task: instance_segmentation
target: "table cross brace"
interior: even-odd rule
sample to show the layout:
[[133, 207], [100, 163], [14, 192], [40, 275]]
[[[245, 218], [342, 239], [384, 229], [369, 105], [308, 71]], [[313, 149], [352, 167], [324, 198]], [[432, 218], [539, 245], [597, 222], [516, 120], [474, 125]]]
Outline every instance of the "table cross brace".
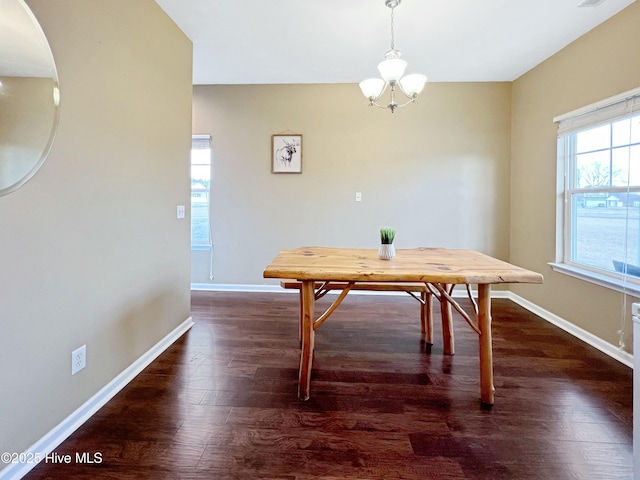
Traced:
[[475, 322], [470, 316], [451, 295], [454, 285], [452, 284], [448, 290], [447, 286], [440, 283], [426, 283], [427, 286], [438, 299], [443, 298], [457, 310], [463, 318], [479, 336], [481, 332], [480, 329], [477, 325], [478, 317], [478, 306], [471, 292], [469, 284], [465, 284], [467, 288], [467, 294], [471, 301], [474, 308]]
[[[351, 281], [344, 287], [339, 295], [330, 306], [317, 320], [313, 321], [313, 329], [316, 330], [337, 308], [342, 302], [353, 286], [355, 282]], [[317, 296], [319, 291], [327, 286], [329, 282], [325, 282], [318, 290], [315, 295], [316, 299], [321, 297]], [[321, 296], [325, 296], [328, 290], [321, 294]]]

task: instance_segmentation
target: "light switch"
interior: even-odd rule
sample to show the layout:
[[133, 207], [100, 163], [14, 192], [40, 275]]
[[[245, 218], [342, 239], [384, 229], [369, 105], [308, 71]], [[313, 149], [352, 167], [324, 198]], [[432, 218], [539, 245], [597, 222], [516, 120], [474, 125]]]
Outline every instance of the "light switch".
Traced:
[[355, 195], [355, 201], [357, 202], [361, 202], [362, 200], [362, 193], [360, 192], [356, 192]]

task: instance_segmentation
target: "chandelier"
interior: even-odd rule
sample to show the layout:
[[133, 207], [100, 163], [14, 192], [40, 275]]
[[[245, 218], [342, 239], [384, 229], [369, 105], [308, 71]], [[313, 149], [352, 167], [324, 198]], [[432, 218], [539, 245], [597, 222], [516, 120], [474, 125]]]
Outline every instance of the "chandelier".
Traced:
[[[388, 108], [393, 113], [397, 108], [405, 106], [411, 103], [416, 103], [416, 98], [422, 91], [427, 80], [427, 76], [420, 74], [415, 74], [403, 75], [407, 66], [407, 62], [401, 58], [401, 52], [395, 49], [394, 26], [394, 9], [400, 4], [402, 0], [385, 0], [385, 5], [391, 9], [391, 35], [390, 50], [384, 54], [385, 60], [378, 65], [378, 69], [382, 78], [372, 78], [362, 81], [359, 85], [363, 94], [369, 101], [369, 106], [376, 106], [382, 108]], [[387, 105], [382, 105], [377, 102], [385, 91], [388, 84], [390, 91], [390, 97]], [[400, 90], [408, 99], [405, 103], [399, 105], [396, 101], [396, 90]]]

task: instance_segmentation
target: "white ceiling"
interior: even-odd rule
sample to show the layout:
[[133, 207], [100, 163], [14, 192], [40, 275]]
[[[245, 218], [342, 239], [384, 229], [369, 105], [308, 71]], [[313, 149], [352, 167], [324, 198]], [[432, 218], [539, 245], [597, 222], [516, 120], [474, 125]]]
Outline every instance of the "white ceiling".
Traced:
[[[390, 46], [390, 10], [382, 0], [155, 0], [194, 43], [193, 84], [355, 83], [378, 74], [376, 66]], [[406, 73], [425, 73], [431, 81], [443, 82], [464, 81], [512, 81], [636, 0], [605, 0], [600, 6], [578, 9], [578, 0], [404, 0], [395, 10], [395, 45], [409, 65]]]

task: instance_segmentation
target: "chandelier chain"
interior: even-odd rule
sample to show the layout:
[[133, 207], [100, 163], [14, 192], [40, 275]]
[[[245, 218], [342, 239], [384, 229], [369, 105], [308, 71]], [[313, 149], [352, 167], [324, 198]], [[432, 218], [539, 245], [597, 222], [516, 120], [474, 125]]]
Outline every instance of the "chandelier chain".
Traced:
[[391, 21], [390, 25], [391, 29], [391, 40], [390, 49], [393, 50], [395, 49], [395, 45], [394, 26], [394, 8], [396, 7], [391, 7]]

